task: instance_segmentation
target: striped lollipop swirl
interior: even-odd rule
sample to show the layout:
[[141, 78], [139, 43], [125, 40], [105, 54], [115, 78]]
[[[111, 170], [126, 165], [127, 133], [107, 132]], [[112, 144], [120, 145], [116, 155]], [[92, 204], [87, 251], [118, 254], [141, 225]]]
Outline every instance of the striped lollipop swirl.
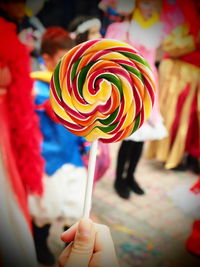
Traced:
[[89, 41], [81, 44], [70, 50], [62, 59], [57, 66], [52, 77], [50, 97], [52, 107], [59, 120], [68, 130], [77, 135], [84, 136], [89, 142], [98, 139], [106, 143], [119, 141], [127, 137], [139, 128], [148, 117], [152, 109], [155, 95], [155, 86], [153, 74], [148, 64], [140, 54], [132, 47], [124, 43], [115, 40], [107, 39], [98, 39]]

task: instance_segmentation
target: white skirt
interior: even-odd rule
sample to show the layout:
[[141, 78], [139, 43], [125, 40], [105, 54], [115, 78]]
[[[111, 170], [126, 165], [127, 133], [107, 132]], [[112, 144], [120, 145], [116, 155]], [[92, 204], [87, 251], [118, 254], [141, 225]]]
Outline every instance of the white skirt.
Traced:
[[44, 177], [44, 192], [41, 198], [37, 196], [30, 195], [28, 199], [30, 212], [33, 217], [35, 223], [39, 226], [43, 225], [47, 223], [51, 223], [57, 219], [60, 218], [66, 219], [66, 223], [70, 224], [78, 220], [82, 216], [84, 200], [86, 183], [86, 169], [83, 167], [77, 167], [73, 165], [69, 164], [65, 164], [53, 175], [50, 177]]
[[167, 130], [162, 121], [162, 118], [159, 118], [159, 121], [154, 124], [147, 121], [135, 132], [133, 134], [126, 138], [126, 140], [131, 140], [137, 142], [141, 142], [151, 140], [160, 140], [166, 137], [168, 134]]

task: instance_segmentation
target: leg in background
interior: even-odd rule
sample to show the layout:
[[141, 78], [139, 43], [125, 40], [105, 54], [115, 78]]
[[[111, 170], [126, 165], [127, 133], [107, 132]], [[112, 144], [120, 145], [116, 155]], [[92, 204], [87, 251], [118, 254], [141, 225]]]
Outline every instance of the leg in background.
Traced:
[[133, 141], [122, 141], [120, 148], [118, 152], [117, 160], [116, 175], [116, 176], [114, 184], [115, 189], [119, 196], [125, 199], [128, 199], [130, 196], [130, 190], [128, 186], [127, 185], [126, 181], [123, 177], [123, 176], [125, 169], [126, 164], [129, 159], [131, 150], [131, 142]]
[[134, 174], [137, 166], [142, 154], [144, 142], [139, 142], [131, 141], [132, 143], [131, 149], [130, 160], [128, 169], [127, 174], [127, 183], [132, 191], [140, 195], [144, 194], [144, 192], [143, 190], [138, 184], [135, 180]]
[[51, 266], [55, 264], [55, 259], [53, 255], [48, 247], [47, 243], [47, 239], [49, 234], [50, 224], [45, 224], [44, 226], [40, 227], [33, 223], [33, 232], [35, 247], [36, 251], [37, 259], [39, 263], [45, 266]]

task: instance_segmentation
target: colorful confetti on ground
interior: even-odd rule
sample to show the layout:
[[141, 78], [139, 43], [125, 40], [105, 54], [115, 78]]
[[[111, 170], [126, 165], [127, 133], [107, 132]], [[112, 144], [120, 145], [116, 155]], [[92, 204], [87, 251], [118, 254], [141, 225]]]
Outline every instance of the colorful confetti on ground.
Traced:
[[112, 234], [120, 261], [121, 267], [195, 267], [200, 266], [200, 258], [194, 256], [188, 253], [185, 249], [185, 241], [190, 233], [193, 220], [189, 215], [184, 213], [180, 208], [176, 207], [175, 203], [169, 198], [168, 193], [176, 187], [180, 185], [194, 183], [198, 177], [188, 172], [176, 172], [164, 170], [159, 162], [149, 161], [142, 159], [138, 167], [136, 174], [136, 178], [147, 193], [143, 196], [132, 194], [130, 200], [124, 200], [118, 197], [113, 188], [114, 175], [116, 156], [119, 144], [111, 144], [110, 147], [112, 159], [112, 166], [102, 180], [96, 184], [94, 193], [93, 206], [93, 211], [100, 221], [110, 226]]

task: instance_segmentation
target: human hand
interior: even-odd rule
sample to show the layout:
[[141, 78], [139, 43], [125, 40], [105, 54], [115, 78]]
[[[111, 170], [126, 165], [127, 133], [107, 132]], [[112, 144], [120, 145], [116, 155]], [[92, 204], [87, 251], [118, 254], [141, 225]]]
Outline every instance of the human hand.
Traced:
[[67, 243], [71, 242], [64, 250], [61, 254], [59, 258], [60, 267], [119, 267], [119, 266], [115, 252], [113, 241], [110, 232], [109, 228], [105, 225], [94, 223], [89, 219], [82, 219], [80, 222], [75, 224], [68, 230], [61, 235], [62, 240]]

